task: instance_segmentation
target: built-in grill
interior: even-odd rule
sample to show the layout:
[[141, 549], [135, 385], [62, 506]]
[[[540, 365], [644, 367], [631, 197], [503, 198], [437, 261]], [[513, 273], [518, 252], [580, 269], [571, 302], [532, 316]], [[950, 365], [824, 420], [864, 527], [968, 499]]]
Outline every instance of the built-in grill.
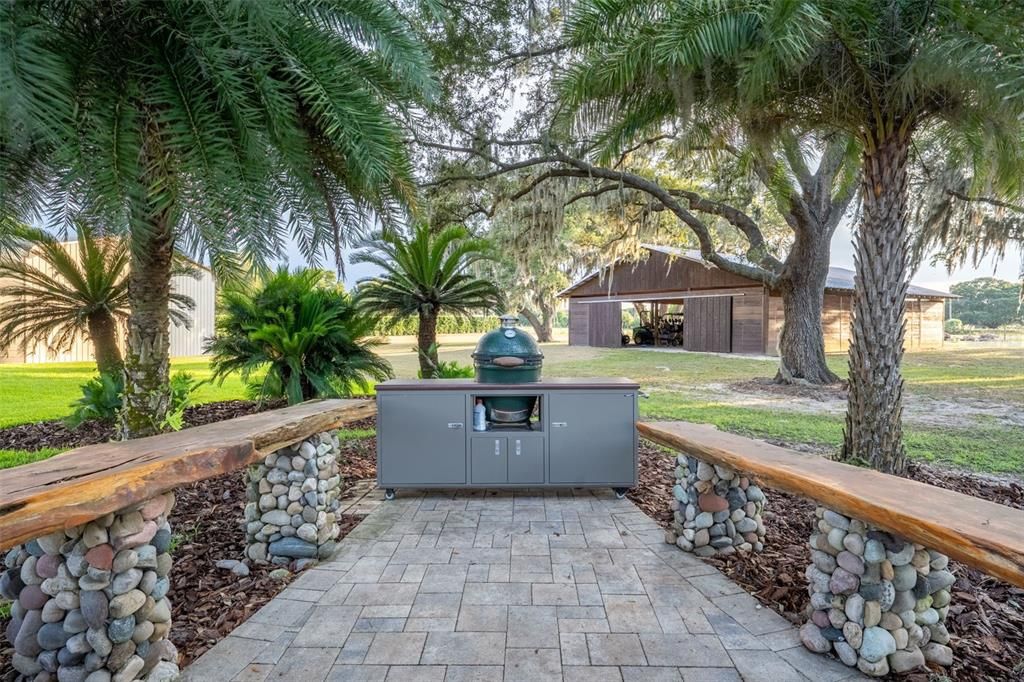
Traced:
[[[516, 328], [517, 317], [513, 315], [503, 315], [499, 329], [486, 333], [479, 341], [473, 354], [476, 381], [480, 383], [499, 384], [513, 384], [534, 383], [540, 381], [543, 357], [535, 340], [528, 334]], [[536, 403], [536, 396], [500, 396], [483, 398], [489, 422], [507, 424], [528, 423]]]

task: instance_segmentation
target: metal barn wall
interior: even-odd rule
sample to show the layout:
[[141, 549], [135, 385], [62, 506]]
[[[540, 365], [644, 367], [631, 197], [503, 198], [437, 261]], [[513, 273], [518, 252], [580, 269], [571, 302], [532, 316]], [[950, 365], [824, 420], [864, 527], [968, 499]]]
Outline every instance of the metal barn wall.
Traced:
[[[215, 309], [216, 289], [212, 274], [207, 269], [198, 267], [197, 278], [180, 275], [172, 277], [171, 284], [172, 290], [190, 296], [197, 305], [192, 312], [192, 328], [170, 326], [170, 356], [177, 357], [200, 355], [204, 339], [213, 334]], [[42, 341], [23, 347], [19, 346], [0, 351], [0, 363], [93, 362], [92, 343], [85, 335], [79, 335], [72, 341], [71, 346], [56, 353], [47, 342]], [[29, 264], [52, 275], [53, 271], [38, 255], [28, 254], [27, 259]], [[67, 242], [62, 245], [74, 256], [78, 248], [77, 242]], [[123, 350], [124, 329], [120, 329], [118, 337]], [[25, 303], [31, 306], [31, 300]]]
[[684, 306], [683, 349], [692, 351], [732, 353], [732, 310], [733, 296], [716, 296], [712, 297], [687, 299]]

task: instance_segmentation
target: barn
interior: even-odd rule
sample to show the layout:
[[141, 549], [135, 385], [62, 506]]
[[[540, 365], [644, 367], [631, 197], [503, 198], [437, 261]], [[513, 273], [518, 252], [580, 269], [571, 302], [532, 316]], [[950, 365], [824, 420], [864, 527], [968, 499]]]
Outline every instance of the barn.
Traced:
[[[618, 261], [590, 275], [559, 293], [569, 301], [569, 345], [616, 347], [622, 345], [622, 304], [631, 304], [642, 313], [645, 322], [653, 331], [654, 345], [674, 345], [693, 351], [766, 355], [777, 355], [783, 316], [782, 297], [759, 282], [718, 269], [701, 258], [699, 252], [658, 245], [642, 245], [644, 256], [637, 262]], [[913, 285], [908, 288], [905, 346], [909, 350], [933, 349], [942, 347], [945, 301], [954, 295]], [[846, 352], [849, 341], [854, 272], [846, 268], [830, 267], [824, 299], [823, 324], [826, 352]]]
[[[196, 276], [187, 274], [173, 275], [171, 282], [172, 290], [190, 297], [195, 302], [195, 309], [191, 311], [192, 322], [190, 327], [170, 325], [170, 357], [198, 356], [202, 354], [205, 339], [214, 334], [216, 287], [212, 272], [202, 264], [193, 263]], [[7, 348], [0, 347], [0, 363], [40, 363], [90, 361], [94, 360], [91, 341], [83, 335], [77, 335], [69, 347], [55, 348], [45, 340]], [[31, 265], [44, 271], [50, 268], [45, 261], [30, 251], [26, 257]], [[77, 253], [78, 242], [62, 242], [63, 247], [73, 256]]]

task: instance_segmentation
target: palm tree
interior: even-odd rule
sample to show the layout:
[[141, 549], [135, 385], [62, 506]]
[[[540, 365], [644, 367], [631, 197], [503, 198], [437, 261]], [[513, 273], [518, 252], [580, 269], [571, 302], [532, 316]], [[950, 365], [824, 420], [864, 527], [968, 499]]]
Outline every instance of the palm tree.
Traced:
[[258, 398], [285, 396], [291, 405], [316, 397], [350, 396], [355, 386], [368, 393], [370, 379], [382, 380], [391, 376], [390, 364], [370, 350], [374, 344], [369, 339], [377, 319], [358, 309], [350, 296], [329, 282], [330, 276], [325, 271], [309, 269], [293, 273], [281, 269], [261, 279], [258, 284], [233, 287], [223, 291], [215, 336], [207, 344], [205, 350], [212, 354], [213, 377], [223, 382], [224, 378], [237, 372], [247, 381], [260, 372], [266, 371], [264, 378], [251, 384]]
[[[126, 276], [129, 262], [128, 244], [123, 239], [98, 237], [87, 225], [78, 224], [76, 246], [68, 248], [43, 230], [25, 227], [16, 230], [20, 248], [0, 257], [0, 299], [7, 299], [0, 307], [0, 346], [44, 340], [52, 350], [59, 351], [70, 347], [79, 334], [91, 339], [98, 370], [102, 373], [120, 374], [123, 363], [118, 341], [118, 331], [128, 319], [128, 288]], [[189, 312], [195, 305], [189, 297], [171, 293], [173, 306], [169, 313], [173, 323], [187, 326], [190, 322]], [[34, 265], [29, 256], [38, 257], [42, 266]]]
[[[756, 0], [682, 1], [584, 0], [569, 19], [568, 34], [583, 58], [566, 82], [565, 92], [583, 122], [625, 99], [636, 102], [637, 116], [621, 121], [609, 136], [647, 129], [657, 110], [682, 105], [703, 121], [702, 111], [727, 105], [751, 131], [805, 130], [851, 135], [861, 148], [861, 219], [856, 234], [856, 283], [849, 362], [849, 400], [842, 456], [891, 472], [902, 472], [906, 466], [901, 424], [903, 382], [900, 369], [903, 348], [905, 296], [908, 280], [908, 156], [916, 136], [923, 133], [970, 147], [977, 187], [1004, 194], [1020, 194], [1024, 172], [1024, 98], [1011, 85], [1024, 68], [1024, 5], [993, 0], [965, 3], [958, 0]], [[643, 90], [619, 91], [618, 84], [632, 72], [662, 86], [660, 98], [645, 98]], [[573, 101], [573, 83], [584, 80], [599, 84], [586, 102]], [[798, 167], [793, 176], [802, 184], [811, 178]]]
[[468, 315], [476, 312], [497, 310], [502, 301], [501, 293], [492, 282], [474, 276], [468, 271], [475, 263], [492, 259], [488, 242], [473, 237], [464, 226], [450, 226], [435, 232], [425, 223], [418, 223], [407, 237], [395, 231], [383, 231], [359, 242], [360, 250], [353, 254], [352, 262], [373, 264], [385, 272], [381, 277], [360, 280], [357, 296], [365, 307], [394, 321], [412, 315], [418, 315], [418, 346], [421, 374], [425, 379], [433, 376], [438, 363], [436, 336], [437, 318], [442, 311], [458, 315]]
[[176, 247], [208, 262], [222, 278], [241, 262], [261, 266], [294, 238], [305, 256], [315, 258], [345, 241], [347, 232], [366, 223], [370, 211], [391, 222], [412, 199], [414, 187], [397, 117], [422, 100], [433, 87], [427, 57], [399, 12], [384, 0], [185, 2], [177, 0], [44, 0], [0, 3], [0, 91], [0, 216], [46, 212], [51, 220], [82, 212], [112, 231], [131, 235], [125, 400], [121, 428], [124, 438], [157, 432], [169, 407], [168, 310], [172, 256]]

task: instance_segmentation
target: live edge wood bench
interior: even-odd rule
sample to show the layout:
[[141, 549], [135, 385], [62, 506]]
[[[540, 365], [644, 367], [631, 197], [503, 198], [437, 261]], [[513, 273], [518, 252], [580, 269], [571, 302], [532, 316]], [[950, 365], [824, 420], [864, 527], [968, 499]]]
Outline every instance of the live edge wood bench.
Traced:
[[912, 670], [928, 663], [945, 667], [951, 663], [950, 637], [944, 624], [955, 579], [946, 566], [951, 557], [1019, 587], [1024, 587], [1024, 512], [941, 488], [791, 450], [720, 431], [711, 426], [677, 422], [638, 423], [639, 435], [681, 453], [676, 459], [672, 528], [665, 540], [700, 556], [761, 550], [764, 540], [762, 513], [766, 500], [761, 485], [807, 497], [817, 502], [815, 529], [809, 539], [812, 562], [805, 571], [811, 598], [809, 620], [800, 630], [801, 640], [808, 649], [821, 653], [834, 652], [844, 663], [872, 676]]
[[336, 513], [341, 486], [336, 428], [376, 413], [373, 400], [322, 400], [142, 439], [78, 448], [43, 461], [0, 472], [0, 549], [8, 550], [0, 580], [0, 594], [13, 601], [7, 637], [14, 646], [13, 667], [28, 679], [69, 681], [173, 680], [178, 676], [177, 653], [169, 638], [171, 611], [168, 595], [172, 537], [168, 518], [174, 502], [174, 488], [248, 467], [245, 518], [247, 560], [283, 564], [311, 562], [332, 552], [338, 532]]

